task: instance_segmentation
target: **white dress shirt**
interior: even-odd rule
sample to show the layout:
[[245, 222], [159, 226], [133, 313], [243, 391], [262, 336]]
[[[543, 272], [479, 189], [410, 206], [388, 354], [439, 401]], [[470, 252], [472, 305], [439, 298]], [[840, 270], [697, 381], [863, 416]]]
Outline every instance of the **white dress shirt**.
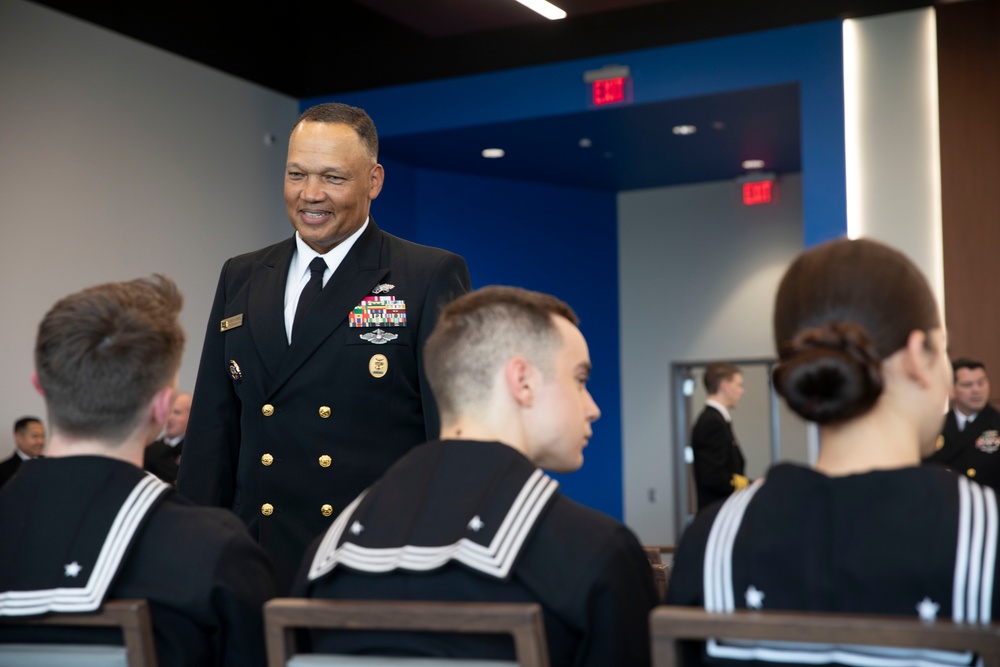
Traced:
[[310, 264], [315, 257], [322, 257], [328, 266], [323, 277], [323, 287], [342, 262], [346, 255], [367, 227], [368, 218], [365, 223], [354, 233], [322, 256], [303, 241], [297, 231], [295, 235], [296, 250], [293, 256], [286, 281], [286, 285], [284, 301], [284, 318], [287, 340], [291, 344], [293, 322], [301, 293], [311, 276]]

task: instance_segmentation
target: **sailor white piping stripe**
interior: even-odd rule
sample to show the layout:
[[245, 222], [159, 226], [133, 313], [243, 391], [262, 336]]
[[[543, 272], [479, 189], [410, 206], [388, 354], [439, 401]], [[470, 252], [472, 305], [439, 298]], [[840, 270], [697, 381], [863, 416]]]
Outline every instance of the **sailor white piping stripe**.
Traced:
[[703, 591], [706, 612], [730, 612], [735, 608], [735, 597], [732, 584], [732, 554], [735, 541], [747, 506], [764, 482], [760, 478], [749, 487], [730, 496], [720, 509], [713, 524], [707, 541], [703, 573]]
[[[958, 477], [959, 515], [953, 593], [953, 614], [955, 622], [991, 623], [992, 599], [998, 535], [998, 508], [995, 490], [970, 483], [966, 477]], [[975, 657], [972, 653], [921, 649], [900, 649], [884, 647], [808, 644], [788, 642], [759, 643], [711, 638], [706, 644], [707, 655], [717, 658], [820, 665], [833, 663], [861, 667], [951, 667], [972, 665]], [[734, 595], [731, 566], [733, 545], [749, 499], [744, 502], [740, 496], [751, 496], [756, 484], [730, 497], [719, 511], [707, 541], [703, 584], [706, 610], [730, 612]]]
[[12, 616], [33, 615], [49, 612], [82, 612], [96, 610], [102, 603], [105, 595], [119, 568], [123, 557], [145, 515], [162, 493], [171, 487], [152, 475], [146, 475], [133, 489], [122, 505], [113, 522], [85, 586], [29, 591], [11, 591], [0, 593], [0, 615]]
[[968, 479], [963, 476], [958, 478], [959, 491], [958, 496], [959, 503], [958, 532], [956, 543], [956, 549], [955, 570], [953, 584], [953, 622], [962, 623], [965, 619], [965, 597], [969, 552], [969, 536], [971, 531], [970, 486]]
[[983, 551], [984, 525], [985, 520], [984, 513], [982, 487], [976, 484], [969, 484], [972, 495], [972, 526], [969, 553], [969, 565], [966, 621], [970, 623], [977, 623], [979, 619], [979, 599]]
[[734, 505], [734, 510], [723, 545], [723, 551], [721, 555], [723, 567], [722, 571], [724, 602], [726, 611], [733, 611], [735, 607], [735, 594], [732, 581], [732, 555], [736, 538], [747, 506], [760, 485], [754, 487], [746, 489], [746, 493], [742, 494], [738, 504]]
[[387, 572], [396, 569], [423, 571], [435, 569], [454, 559], [487, 575], [502, 578], [508, 574], [524, 542], [538, 517], [558, 487], [558, 483], [539, 470], [535, 470], [522, 487], [489, 545], [485, 546], [463, 537], [452, 544], [434, 547], [405, 546], [389, 548], [372, 548], [359, 546], [348, 541], [337, 547], [342, 534], [361, 501], [363, 495], [350, 504], [331, 526], [323, 540], [310, 567], [309, 580], [314, 580], [328, 573], [339, 563], [360, 571], [375, 572]]
[[720, 579], [721, 565], [721, 554], [720, 543], [726, 534], [725, 525], [730, 515], [730, 510], [737, 499], [732, 496], [721, 507], [711, 528], [707, 542], [704, 563], [703, 580], [705, 607], [707, 611], [716, 612], [723, 610], [722, 591], [723, 584]]
[[994, 489], [984, 486], [986, 517], [985, 546], [982, 568], [982, 586], [980, 618], [980, 623], [992, 623], [992, 602], [998, 541], [998, 511], [996, 495]]
[[975, 657], [972, 652], [956, 652], [926, 649], [897, 648], [851, 645], [809, 644], [793, 642], [754, 643], [734, 640], [710, 639], [706, 644], [706, 652], [710, 657], [740, 660], [759, 660], [768, 662], [819, 665], [831, 663], [856, 667], [955, 667], [972, 665]]

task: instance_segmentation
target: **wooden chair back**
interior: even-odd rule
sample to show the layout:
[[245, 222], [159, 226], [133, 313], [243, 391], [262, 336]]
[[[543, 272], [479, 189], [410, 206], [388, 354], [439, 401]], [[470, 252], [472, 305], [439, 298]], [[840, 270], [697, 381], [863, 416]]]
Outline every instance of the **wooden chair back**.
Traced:
[[651, 564], [654, 583], [658, 598], [661, 603], [665, 598], [669, 576], [669, 565], [658, 563]]
[[[75, 614], [50, 614], [45, 616], [24, 618], [14, 617], [2, 617], [0, 623], [7, 625], [37, 625], [71, 627], [105, 627], [120, 628], [123, 636], [126, 664], [130, 667], [158, 667], [149, 608], [147, 600], [111, 600], [105, 602], [99, 611], [91, 613]], [[73, 656], [65, 653], [58, 644], [17, 645], [39, 658], [43, 657], [47, 651], [53, 650], [58, 651], [59, 656], [53, 664], [74, 666]]]
[[[521, 667], [550, 667], [541, 609], [537, 603], [444, 602], [343, 600], [322, 600], [287, 598], [276, 598], [264, 605], [265, 629], [269, 667], [283, 667], [296, 655], [295, 630], [302, 628], [428, 632], [508, 634], [513, 637], [517, 664]], [[394, 664], [405, 664], [407, 660], [394, 658]], [[413, 664], [419, 664], [419, 659], [414, 659]]]
[[650, 615], [653, 661], [653, 667], [678, 667], [680, 658], [678, 653], [679, 641], [718, 638], [775, 642], [800, 642], [823, 644], [948, 650], [962, 652], [971, 651], [979, 655], [985, 667], [1000, 667], [1000, 625], [960, 625], [949, 621], [923, 622], [914, 617], [906, 617], [805, 612], [755, 611], [739, 610], [732, 613], [709, 613], [700, 608], [659, 606]]
[[676, 553], [677, 547], [673, 545], [648, 545], [643, 547], [644, 552], [652, 564], [659, 564], [663, 562], [663, 555], [672, 555]]

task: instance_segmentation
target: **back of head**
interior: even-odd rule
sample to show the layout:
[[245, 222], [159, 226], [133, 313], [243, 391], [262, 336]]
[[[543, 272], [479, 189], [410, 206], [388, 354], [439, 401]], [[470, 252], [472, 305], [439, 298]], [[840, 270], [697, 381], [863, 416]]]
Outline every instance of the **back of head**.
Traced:
[[296, 122], [295, 126], [305, 122], [332, 124], [344, 124], [354, 129], [364, 145], [367, 153], [372, 159], [377, 161], [378, 153], [378, 137], [376, 128], [370, 116], [362, 109], [344, 104], [331, 102], [317, 105], [308, 109], [302, 113]]
[[171, 384], [178, 370], [184, 342], [184, 333], [177, 319], [183, 298], [172, 280], [162, 276], [96, 286], [63, 298], [50, 309], [39, 326], [35, 350], [35, 365], [53, 429], [72, 437], [103, 440], [108, 444], [118, 444], [139, 426], [145, 408], [156, 392]]
[[490, 286], [463, 295], [448, 305], [440, 315], [424, 350], [425, 372], [435, 396], [444, 424], [484, 403], [490, 395], [497, 373], [513, 356], [521, 356], [544, 371], [549, 370], [554, 362], [554, 354], [561, 344], [560, 334], [552, 318], [559, 315], [576, 325], [579, 319], [569, 306], [553, 296], [514, 287]]
[[774, 337], [780, 360], [773, 374], [775, 388], [798, 414], [808, 420], [824, 424], [840, 422], [866, 413], [875, 403], [883, 389], [882, 361], [906, 345], [911, 331], [929, 331], [940, 326], [938, 310], [926, 279], [912, 262], [896, 250], [873, 240], [839, 240], [826, 243], [802, 253], [787, 270], [778, 289], [774, 315]]

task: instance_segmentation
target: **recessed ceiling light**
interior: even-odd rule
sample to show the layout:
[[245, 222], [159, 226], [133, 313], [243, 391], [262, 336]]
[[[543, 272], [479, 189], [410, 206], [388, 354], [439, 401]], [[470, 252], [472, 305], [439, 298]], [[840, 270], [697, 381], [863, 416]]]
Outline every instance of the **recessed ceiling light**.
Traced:
[[747, 170], [762, 169], [765, 165], [765, 161], [758, 159], [749, 159], [742, 162], [742, 167]]
[[678, 135], [690, 135], [696, 133], [697, 127], [693, 125], [677, 125], [672, 128], [673, 134]]
[[545, 0], [516, 0], [516, 1], [546, 18], [552, 20], [556, 20], [566, 18], [567, 12]]
[[501, 148], [488, 148], [482, 150], [482, 157], [489, 159], [501, 158], [505, 156], [505, 151]]
[[579, 140], [579, 146], [582, 148], [589, 148], [593, 145], [591, 139], [584, 137]]

